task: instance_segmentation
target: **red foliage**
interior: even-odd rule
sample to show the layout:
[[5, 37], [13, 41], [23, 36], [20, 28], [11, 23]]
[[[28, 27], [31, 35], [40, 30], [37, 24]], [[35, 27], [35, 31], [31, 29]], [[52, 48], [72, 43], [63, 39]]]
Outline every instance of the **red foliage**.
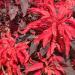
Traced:
[[[39, 71], [39, 75], [41, 75], [41, 72], [45, 74], [52, 75], [53, 74], [57, 75], [61, 75], [61, 73], [64, 74], [65, 74], [65, 73], [62, 66], [60, 64], [61, 62], [62, 65], [63, 59], [62, 57], [53, 55], [54, 56], [51, 56], [49, 60], [45, 59], [46, 58], [42, 58], [41, 57], [40, 62], [32, 62], [32, 65], [25, 70], [26, 73], [31, 72], [35, 71], [34, 72], [34, 75], [36, 75], [37, 72], [37, 75]], [[60, 60], [61, 60], [62, 61], [60, 61]]]
[[25, 62], [26, 64], [29, 58], [28, 52], [26, 50], [28, 47], [25, 43], [21, 42], [17, 44], [16, 44], [14, 39], [12, 37], [8, 38], [5, 37], [5, 38], [0, 39], [0, 67], [6, 67], [6, 74], [8, 71], [8, 75], [13, 75], [11, 74], [17, 75], [17, 74], [21, 75], [20, 67], [18, 66], [20, 66], [19, 64], [20, 62], [20, 64], [25, 66]]
[[[75, 1], [73, 0], [5, 0], [1, 0], [0, 3], [0, 42], [0, 75], [32, 75], [30, 74], [37, 75], [63, 75], [67, 74], [64, 69], [64, 67], [67, 67], [66, 61], [70, 60], [71, 42], [75, 37], [75, 14]], [[73, 67], [75, 64], [75, 58], [73, 58], [72, 61]]]
[[[73, 9], [72, 11], [73, 4], [72, 6], [72, 1], [71, 3], [67, 1], [65, 2], [63, 2], [61, 0], [61, 2], [59, 3], [54, 4], [53, 0], [49, 1], [51, 0], [46, 0], [48, 1], [42, 2], [40, 4], [40, 2], [35, 5], [37, 7], [33, 7], [29, 9], [29, 12], [34, 13], [34, 12], [40, 14], [41, 14], [41, 18], [38, 20], [28, 24], [26, 28], [25, 27], [24, 31], [20, 32], [23, 34], [27, 33], [30, 29], [37, 30], [37, 29], [42, 30], [42, 33], [36, 36], [38, 37], [35, 39], [34, 38], [34, 42], [35, 44], [40, 42], [41, 40], [43, 43], [43, 47], [44, 47], [46, 46], [49, 41], [50, 43], [50, 47], [49, 47], [47, 55], [49, 55], [53, 54], [55, 48], [58, 48], [59, 52], [64, 52], [65, 49], [65, 53], [68, 58], [70, 47], [70, 42], [72, 39], [72, 37], [75, 38], [75, 34], [74, 25], [75, 25], [74, 20], [71, 15], [72, 15]], [[43, 1], [41, 0], [36, 0], [39, 1]], [[62, 5], [61, 4], [61, 3], [62, 2]]]

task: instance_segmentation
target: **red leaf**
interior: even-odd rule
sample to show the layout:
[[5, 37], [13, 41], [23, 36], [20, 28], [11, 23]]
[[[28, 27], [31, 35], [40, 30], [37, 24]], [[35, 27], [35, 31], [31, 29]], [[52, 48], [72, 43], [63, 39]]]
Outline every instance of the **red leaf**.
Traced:
[[25, 72], [28, 73], [29, 72], [38, 70], [43, 68], [43, 63], [36, 63], [26, 69]]
[[64, 34], [63, 37], [64, 35], [65, 47], [66, 52], [65, 50], [66, 57], [70, 56], [69, 55], [70, 49], [70, 42], [71, 44], [69, 37], [66, 37], [68, 36]]
[[57, 75], [61, 75], [61, 72], [60, 72], [56, 70], [55, 69], [55, 74]]
[[63, 68], [64, 67], [59, 66], [55, 68], [57, 69], [55, 70], [59, 70], [58, 71], [63, 73], [64, 75], [65, 73], [65, 72]]
[[37, 71], [34, 75], [41, 75], [41, 71]]
[[52, 75], [52, 74], [50, 70], [48, 70], [48, 75]]

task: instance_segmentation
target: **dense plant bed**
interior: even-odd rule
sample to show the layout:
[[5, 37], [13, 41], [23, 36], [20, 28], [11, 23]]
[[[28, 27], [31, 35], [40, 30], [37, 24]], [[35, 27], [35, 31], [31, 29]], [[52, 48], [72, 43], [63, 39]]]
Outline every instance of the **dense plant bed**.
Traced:
[[75, 0], [0, 0], [0, 75], [74, 75], [75, 71]]

